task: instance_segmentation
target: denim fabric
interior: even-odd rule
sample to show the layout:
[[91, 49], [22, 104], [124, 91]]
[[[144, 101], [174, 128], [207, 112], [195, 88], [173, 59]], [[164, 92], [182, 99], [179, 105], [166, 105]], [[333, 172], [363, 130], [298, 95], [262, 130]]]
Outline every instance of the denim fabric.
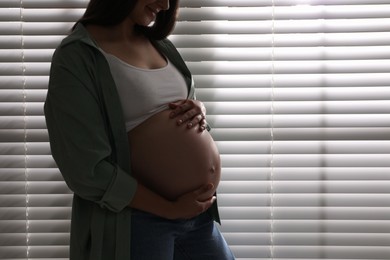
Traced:
[[133, 210], [131, 233], [131, 259], [134, 260], [234, 260], [234, 257], [226, 242], [211, 217], [208, 213], [204, 213], [190, 220], [169, 220], [138, 210]]

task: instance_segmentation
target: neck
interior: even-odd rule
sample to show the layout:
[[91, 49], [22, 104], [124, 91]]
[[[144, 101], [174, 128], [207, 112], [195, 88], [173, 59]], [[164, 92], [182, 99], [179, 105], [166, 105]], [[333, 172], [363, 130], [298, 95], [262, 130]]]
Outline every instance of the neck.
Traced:
[[129, 20], [125, 19], [123, 22], [117, 25], [111, 26], [89, 25], [86, 26], [87, 30], [97, 42], [135, 42], [139, 40], [145, 38], [135, 30], [135, 24], [132, 24]]

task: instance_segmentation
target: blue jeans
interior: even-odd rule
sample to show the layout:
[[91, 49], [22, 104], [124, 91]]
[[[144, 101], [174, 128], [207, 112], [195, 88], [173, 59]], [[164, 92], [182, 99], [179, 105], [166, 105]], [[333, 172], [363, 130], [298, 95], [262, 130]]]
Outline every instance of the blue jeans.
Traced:
[[133, 209], [132, 217], [131, 244], [131, 259], [134, 260], [233, 260], [235, 259], [225, 240], [215, 225], [211, 217], [208, 213], [204, 213], [190, 220], [168, 220], [149, 213]]

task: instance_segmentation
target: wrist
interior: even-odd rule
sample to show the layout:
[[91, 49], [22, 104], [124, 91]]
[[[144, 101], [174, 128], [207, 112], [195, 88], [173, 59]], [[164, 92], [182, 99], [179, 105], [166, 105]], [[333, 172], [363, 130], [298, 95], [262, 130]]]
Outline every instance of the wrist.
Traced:
[[174, 202], [168, 200], [141, 184], [138, 183], [137, 189], [132, 201], [130, 202], [129, 206], [133, 208], [141, 210], [164, 218], [171, 219], [175, 219], [175, 209]]

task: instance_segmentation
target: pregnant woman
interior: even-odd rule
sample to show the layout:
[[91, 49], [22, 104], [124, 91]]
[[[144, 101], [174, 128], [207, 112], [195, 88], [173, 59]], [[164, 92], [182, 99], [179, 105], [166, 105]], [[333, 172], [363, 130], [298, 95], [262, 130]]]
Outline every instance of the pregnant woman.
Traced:
[[53, 55], [48, 92], [44, 108], [52, 154], [68, 186], [73, 192], [70, 249], [70, 260], [147, 260], [196, 259], [229, 260], [235, 258], [214, 223], [219, 221], [215, 192], [220, 180], [221, 168], [219, 153], [211, 136], [205, 118], [205, 108], [200, 101], [195, 100], [191, 74], [173, 44], [166, 38], [173, 29], [177, 15], [178, 0], [91, 0], [82, 18], [76, 23], [71, 34], [64, 39]]

